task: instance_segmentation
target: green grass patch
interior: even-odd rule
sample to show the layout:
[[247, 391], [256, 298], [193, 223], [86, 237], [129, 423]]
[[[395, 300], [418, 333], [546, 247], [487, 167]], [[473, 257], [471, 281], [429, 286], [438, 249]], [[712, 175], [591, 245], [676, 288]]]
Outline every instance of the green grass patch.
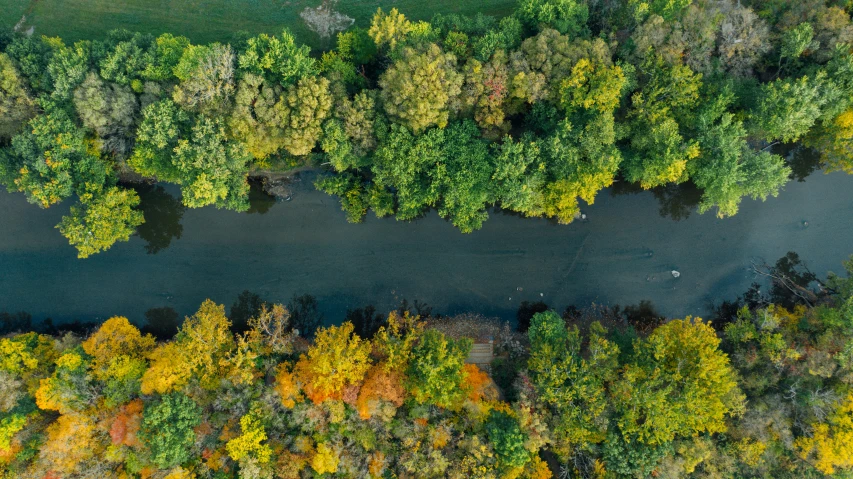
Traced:
[[[299, 14], [306, 8], [319, 6], [322, 0], [8, 0], [12, 4], [1, 10], [0, 19], [4, 28], [11, 28], [26, 14], [26, 27], [34, 26], [36, 34], [61, 37], [68, 42], [84, 39], [101, 39], [109, 30], [120, 28], [155, 34], [166, 32], [188, 36], [193, 42], [231, 41], [240, 30], [251, 33], [277, 33], [284, 27], [289, 28], [299, 40], [315, 49], [325, 49], [333, 45], [333, 39], [325, 41], [307, 27]], [[516, 0], [339, 0], [333, 9], [355, 19], [355, 26], [368, 26], [372, 16], [379, 6], [386, 10], [396, 7], [411, 20], [428, 20], [436, 13], [488, 14], [500, 17], [510, 13], [515, 8]]]

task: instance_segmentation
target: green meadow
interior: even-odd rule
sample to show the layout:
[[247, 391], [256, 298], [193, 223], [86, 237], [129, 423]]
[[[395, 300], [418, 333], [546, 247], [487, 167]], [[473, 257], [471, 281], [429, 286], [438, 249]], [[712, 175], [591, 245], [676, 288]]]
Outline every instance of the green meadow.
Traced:
[[[84, 39], [102, 38], [108, 30], [119, 28], [156, 34], [167, 32], [183, 35], [198, 43], [217, 41], [226, 42], [232, 40], [238, 32], [259, 33], [276, 33], [283, 27], [290, 29], [300, 41], [316, 49], [330, 47], [333, 40], [325, 40], [307, 27], [300, 14], [304, 9], [320, 6], [321, 0], [8, 0], [6, 7], [0, 11], [0, 20], [3, 28], [12, 28], [26, 15], [24, 28], [34, 27], [34, 33], [61, 37], [68, 42]], [[412, 20], [429, 20], [436, 13], [484, 14], [502, 16], [511, 12], [515, 5], [514, 0], [339, 0], [332, 3], [332, 9], [354, 19], [356, 26], [367, 26], [377, 8], [397, 8]]]

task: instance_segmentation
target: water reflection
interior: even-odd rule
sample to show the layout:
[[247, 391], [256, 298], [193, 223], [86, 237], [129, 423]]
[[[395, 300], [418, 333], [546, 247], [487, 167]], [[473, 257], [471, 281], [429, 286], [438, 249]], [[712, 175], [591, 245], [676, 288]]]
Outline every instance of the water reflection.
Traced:
[[807, 177], [822, 167], [821, 156], [817, 151], [800, 145], [785, 145], [775, 152], [786, 158], [792, 170], [790, 178], [803, 183]]
[[155, 254], [169, 246], [173, 238], [179, 239], [184, 231], [181, 221], [186, 208], [179, 199], [170, 194], [161, 185], [141, 184], [133, 185], [141, 199], [140, 206], [144, 216], [145, 222], [137, 228], [137, 235], [146, 242], [145, 248], [148, 254]]
[[143, 332], [151, 334], [160, 339], [168, 339], [173, 337], [177, 332], [183, 322], [176, 310], [170, 307], [149, 308], [145, 313], [146, 324], [142, 328]]
[[263, 187], [260, 183], [252, 181], [250, 183], [249, 200], [250, 206], [246, 213], [251, 214], [260, 214], [262, 215], [268, 212], [276, 202], [275, 198], [264, 191]]
[[[669, 218], [675, 221], [685, 220], [695, 211], [701, 199], [702, 191], [689, 181], [681, 184], [671, 184], [652, 189], [651, 192], [659, 205], [659, 213], [661, 217]], [[617, 196], [633, 194], [639, 194], [645, 191], [637, 184], [622, 180], [614, 183], [610, 190], [611, 196]]]
[[[313, 173], [305, 172], [301, 180], [287, 185], [294, 193], [292, 202], [263, 214], [238, 214], [210, 208], [188, 209], [179, 220], [178, 187], [165, 185], [175, 211], [173, 225], [183, 225], [183, 236], [164, 254], [146, 254], [137, 238], [90, 259], [80, 261], [64, 239], [53, 234], [62, 211], [33, 209], [22, 195], [0, 194], [0, 310], [29, 312], [37, 325], [46, 316], [64, 324], [77, 318], [99, 320], [119, 314], [141, 323], [144, 319], [160, 334], [175, 330], [183, 317], [194, 313], [205, 298], [230, 306], [240, 291], [254, 291], [270, 302], [287, 303], [294, 293], [316, 294], [316, 300], [291, 300], [290, 308], [305, 331], [322, 322], [339, 323], [350, 308], [372, 304], [378, 313], [394, 310], [402, 297], [421, 298], [442, 315], [473, 311], [513, 320], [522, 301], [541, 301], [558, 310], [567, 304], [637, 304], [642, 300], [652, 300], [662, 316], [706, 315], [706, 304], [740, 296], [756, 278], [750, 266], [752, 258], [766, 258], [770, 265], [786, 251], [798, 251], [814, 272], [837, 270], [853, 243], [853, 176], [840, 173], [812, 175], [805, 183], [791, 181], [780, 195], [765, 202], [745, 200], [738, 215], [720, 221], [711, 213], [675, 222], [654, 213], [660, 208], [681, 218], [693, 208], [686, 188], [619, 196], [602, 192], [593, 204], [583, 207], [590, 220], [556, 228], [544, 221], [494, 213], [481, 230], [464, 236], [433, 212], [412, 223], [368, 217], [362, 225], [347, 224], [338, 201], [312, 189]], [[143, 186], [142, 195], [169, 200], [157, 186]], [[149, 209], [150, 198], [143, 205], [160, 219], [164, 208]], [[168, 306], [174, 309], [155, 309], [143, 318], [146, 309]]]

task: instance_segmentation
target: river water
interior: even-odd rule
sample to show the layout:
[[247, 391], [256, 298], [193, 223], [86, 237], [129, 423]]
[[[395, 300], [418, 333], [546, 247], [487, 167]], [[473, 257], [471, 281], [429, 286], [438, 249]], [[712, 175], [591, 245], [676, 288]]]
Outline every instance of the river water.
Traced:
[[188, 211], [179, 206], [179, 192], [173, 187], [143, 187], [141, 192], [148, 222], [137, 237], [83, 261], [54, 227], [70, 205], [62, 204], [44, 211], [26, 202], [22, 194], [0, 194], [0, 311], [27, 311], [36, 319], [98, 321], [117, 314], [141, 321], [149, 308], [172, 307], [182, 315], [191, 314], [206, 297], [230, 306], [241, 291], [250, 290], [271, 301], [285, 301], [294, 294], [314, 294], [328, 322], [341, 322], [347, 308], [371, 304], [386, 312], [404, 299], [425, 301], [436, 313], [478, 312], [512, 319], [521, 300], [542, 300], [556, 309], [593, 302], [624, 305], [650, 299], [666, 316], [707, 315], [709, 303], [736, 297], [756, 279], [749, 269], [752, 259], [771, 263], [789, 251], [796, 251], [814, 272], [841, 271], [841, 262], [853, 252], [853, 175], [813, 173], [805, 182], [790, 182], [778, 197], [761, 202], [745, 200], [737, 216], [719, 220], [712, 214], [689, 213], [689, 187], [663, 201], [650, 192], [616, 194], [612, 189], [601, 192], [593, 205], [582, 208], [588, 220], [567, 225], [494, 212], [481, 230], [465, 236], [433, 212], [411, 223], [375, 218], [371, 212], [362, 224], [348, 224], [336, 199], [312, 189], [312, 173], [306, 173], [293, 187], [293, 200], [276, 202], [255, 191], [252, 212], [244, 215], [210, 207]]

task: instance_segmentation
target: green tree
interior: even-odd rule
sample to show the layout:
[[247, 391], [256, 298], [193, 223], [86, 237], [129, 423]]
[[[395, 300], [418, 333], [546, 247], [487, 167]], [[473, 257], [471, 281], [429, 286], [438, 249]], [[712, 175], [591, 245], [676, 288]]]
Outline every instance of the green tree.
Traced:
[[18, 70], [9, 56], [4, 53], [0, 53], [0, 139], [7, 139], [19, 132], [24, 124], [35, 115], [35, 105]]
[[783, 32], [780, 49], [779, 72], [783, 67], [783, 61], [795, 61], [808, 49], [812, 49], [816, 47], [814, 40], [814, 29], [810, 23], [805, 22]]
[[345, 131], [344, 126], [342, 121], [337, 119], [330, 119], [323, 126], [323, 136], [320, 144], [321, 148], [325, 153], [329, 163], [335, 171], [342, 172], [351, 168], [357, 168], [362, 165], [365, 159], [363, 156], [358, 156], [354, 151], [354, 146]]
[[200, 116], [187, 139], [179, 139], [172, 158], [173, 164], [179, 172], [183, 201], [186, 206], [194, 208], [210, 205], [240, 211], [248, 209], [248, 200], [247, 165], [250, 159], [249, 155], [241, 145], [227, 141], [224, 125], [220, 120], [213, 120]]
[[154, 45], [148, 51], [144, 69], [140, 75], [145, 79], [160, 82], [170, 81], [175, 78], [174, 70], [179, 63], [185, 50], [190, 46], [189, 40], [183, 36], [176, 36], [169, 33], [163, 33], [154, 40]]
[[786, 142], [796, 141], [806, 134], [821, 115], [827, 100], [826, 89], [830, 87], [826, 81], [826, 75], [824, 71], [820, 71], [812, 76], [804, 76], [797, 79], [778, 79], [773, 82], [761, 85], [757, 108], [752, 113], [752, 117], [755, 123], [754, 129], [767, 141], [780, 140]]
[[87, 41], [80, 41], [71, 46], [67, 46], [58, 38], [44, 39], [53, 51], [46, 67], [53, 89], [51, 96], [54, 100], [63, 101], [69, 99], [77, 86], [83, 82], [90, 67], [91, 43]]
[[[331, 158], [334, 167], [339, 171], [346, 168], [362, 166], [361, 162], [366, 162], [368, 153], [377, 147], [376, 129], [379, 118], [376, 109], [375, 91], [362, 91], [354, 96], [352, 100], [344, 99], [333, 109], [338, 124], [330, 127], [335, 130], [342, 129], [342, 131], [327, 132], [323, 139], [334, 137], [334, 141], [342, 144], [346, 143], [349, 150], [337, 160]], [[325, 147], [324, 151], [333, 156]]]
[[250, 157], [244, 146], [238, 142], [229, 142], [223, 122], [199, 115], [192, 124], [189, 116], [168, 99], [150, 105], [143, 110], [141, 123], [138, 132], [136, 148], [128, 163], [141, 174], [155, 176], [162, 180], [178, 183], [182, 186], [183, 202], [186, 206], [195, 208], [210, 205], [240, 211], [248, 209], [248, 184], [246, 179]]
[[530, 461], [530, 454], [525, 448], [526, 437], [515, 418], [508, 413], [492, 410], [485, 424], [488, 437], [494, 448], [500, 464], [506, 468], [520, 468]]
[[521, 213], [527, 216], [542, 216], [545, 211], [544, 187], [548, 178], [546, 161], [542, 153], [542, 142], [531, 135], [527, 134], [516, 140], [507, 135], [499, 145], [494, 145], [492, 149], [492, 155], [495, 167], [491, 180], [495, 191], [495, 201], [504, 208]]
[[458, 110], [463, 76], [456, 71], [456, 58], [451, 54], [443, 53], [437, 45], [429, 44], [422, 53], [409, 47], [404, 49], [400, 59], [393, 63], [381, 76], [379, 84], [382, 89], [380, 94], [386, 113], [415, 132], [420, 133], [427, 127], [435, 125], [442, 128], [446, 126], [451, 113]]
[[141, 81], [144, 77], [144, 72], [152, 60], [152, 50], [155, 50], [154, 39], [150, 34], [132, 33], [126, 30], [113, 30], [108, 35], [104, 47], [105, 51], [99, 62], [100, 76], [105, 80], [124, 86], [133, 87], [135, 91], [141, 87]]
[[684, 139], [678, 119], [687, 116], [687, 112], [697, 104], [701, 78], [701, 74], [696, 74], [685, 65], [668, 66], [659, 58], [648, 60], [643, 66], [644, 78], [643, 87], [632, 96], [632, 107], [629, 113], [631, 119], [631, 150], [625, 160], [625, 174], [629, 181], [638, 182], [645, 190], [672, 182], [682, 182], [686, 180], [688, 163], [699, 155], [699, 147], [696, 141]]
[[765, 200], [769, 195], [776, 196], [782, 186], [788, 182], [791, 171], [783, 158], [765, 151], [756, 152], [750, 148], [747, 142], [747, 134], [742, 122], [726, 111], [726, 106], [732, 101], [732, 96], [725, 91], [714, 100], [708, 100], [707, 105], [697, 114], [698, 138], [701, 154], [689, 167], [690, 178], [704, 192], [698, 211], [703, 212], [717, 206], [717, 216], [722, 218], [736, 214], [742, 198], [748, 196], [752, 198]]
[[172, 155], [179, 139], [186, 134], [191, 125], [189, 115], [178, 107], [173, 101], [167, 99], [149, 105], [142, 110], [142, 119], [136, 133], [137, 135], [135, 147], [128, 163], [135, 171], [146, 176], [156, 176], [160, 181], [176, 182], [180, 180], [179, 172], [172, 161]]
[[333, 176], [322, 177], [315, 182], [316, 188], [330, 195], [335, 195], [340, 198], [342, 209], [347, 215], [347, 222], [358, 223], [362, 221], [369, 207], [379, 217], [383, 217], [394, 213], [394, 202], [393, 195], [380, 185], [376, 184], [367, 184], [357, 175], [348, 172], [344, 172]]
[[297, 45], [293, 36], [289, 31], [285, 30], [278, 36], [273, 36], [262, 34], [247, 40], [246, 49], [239, 54], [238, 62], [241, 69], [254, 74], [263, 76], [275, 84], [288, 85], [294, 84], [301, 79], [318, 74], [316, 62], [310, 55], [310, 48], [304, 45]]
[[618, 347], [604, 337], [605, 330], [597, 324], [591, 329], [586, 355], [582, 349], [582, 339], [577, 328], [568, 331], [562, 318], [552, 311], [535, 314], [528, 331], [531, 346], [528, 367], [531, 379], [553, 432], [555, 451], [563, 457], [569, 457], [574, 447], [583, 449], [604, 441], [609, 423], [607, 385], [616, 378]]
[[15, 63], [21, 73], [27, 81], [29, 86], [34, 93], [51, 93], [52, 85], [47, 66], [53, 51], [46, 36], [18, 36], [6, 48], [6, 52]]
[[83, 258], [108, 249], [117, 241], [128, 241], [137, 226], [141, 225], [144, 221], [142, 212], [135, 209], [139, 203], [139, 198], [134, 190], [114, 186], [96, 194], [77, 205], [71, 207], [70, 214], [64, 217], [57, 227], [60, 231], [78, 251], [78, 257]]
[[446, 129], [442, 164], [435, 169], [441, 176], [441, 201], [438, 209], [439, 215], [447, 219], [463, 233], [468, 233], [481, 228], [483, 223], [488, 217], [486, 207], [494, 202], [490, 181], [494, 171], [487, 145], [479, 136], [479, 131], [473, 122], [465, 121], [460, 123], [454, 123]]
[[130, 89], [116, 84], [106, 84], [94, 72], [90, 72], [84, 81], [74, 92], [74, 102], [75, 108], [84, 126], [94, 131], [101, 140], [101, 150], [107, 152], [111, 152], [123, 157], [130, 152], [133, 127], [138, 106], [136, 97]]
[[397, 218], [401, 220], [411, 220], [421, 215], [426, 208], [438, 204], [440, 190], [433, 186], [433, 177], [438, 175], [434, 171], [437, 164], [441, 161], [444, 142], [444, 131], [436, 128], [428, 130], [421, 136], [415, 136], [406, 128], [400, 125], [393, 125], [385, 140], [379, 146], [374, 156], [372, 170], [375, 175], [375, 182], [386, 187], [396, 190], [397, 204]]
[[81, 197], [92, 190], [97, 191], [107, 182], [110, 172], [106, 163], [92, 153], [81, 129], [77, 128], [64, 110], [52, 106], [47, 112], [32, 119], [25, 130], [12, 139], [11, 155], [7, 155], [8, 164], [7, 169], [13, 172], [11, 188], [25, 193], [29, 201], [46, 208], [76, 193]]
[[640, 16], [647, 13], [656, 14], [668, 21], [672, 21], [680, 13], [694, 1], [692, 0], [651, 0], [647, 1], [641, 0], [629, 0], [628, 3], [635, 11], [635, 15]]
[[284, 143], [285, 117], [285, 109], [282, 97], [282, 88], [268, 81], [261, 76], [250, 73], [246, 73], [238, 84], [235, 99], [235, 106], [231, 114], [229, 121], [231, 136], [245, 144], [247, 149], [256, 159], [261, 160], [280, 150]]
[[145, 408], [140, 431], [140, 438], [151, 452], [152, 462], [158, 467], [162, 469], [170, 468], [188, 461], [193, 457], [193, 448], [196, 438], [194, 428], [201, 422], [201, 411], [199, 406], [190, 398], [178, 392], [162, 396], [159, 400]]
[[282, 141], [284, 148], [290, 153], [297, 156], [307, 155], [314, 148], [322, 133], [322, 123], [329, 115], [332, 103], [331, 96], [329, 92], [329, 82], [324, 78], [308, 77], [299, 80], [297, 84], [289, 86], [283, 97], [282, 116], [284, 127]]
[[174, 89], [173, 98], [175, 102], [188, 109], [205, 112], [219, 112], [226, 108], [234, 92], [235, 56], [230, 46], [215, 43], [205, 46], [189, 45], [184, 51], [179, 62], [174, 69], [174, 74], [181, 81]]
[[336, 49], [341, 56], [357, 65], [362, 65], [370, 63], [376, 57], [377, 51], [377, 46], [366, 29], [362, 28], [351, 28], [343, 32], [338, 33]]
[[462, 383], [463, 376], [462, 367], [471, 347], [471, 339], [451, 340], [435, 329], [427, 329], [420, 337], [412, 349], [411, 356], [406, 373], [406, 387], [416, 401], [421, 404], [431, 404], [444, 408], [451, 408], [457, 406], [464, 399], [465, 393]]
[[573, 37], [580, 35], [585, 32], [590, 10], [586, 2], [575, 0], [522, 0], [519, 4], [517, 13], [521, 20], [531, 27], [541, 30], [547, 28], [554, 28], [562, 34], [566, 34]]
[[543, 215], [556, 218], [560, 223], [570, 223], [579, 212], [578, 197], [592, 205], [599, 190], [611, 184], [622, 159], [620, 152], [615, 146], [615, 126], [612, 113], [587, 115], [583, 120], [579, 119], [583, 127], [575, 127], [567, 120], [561, 121], [555, 132], [543, 140], [543, 150], [548, 160], [550, 177], [544, 191]]
[[[421, 136], [414, 136], [407, 128], [397, 125], [393, 126], [386, 140], [377, 149], [372, 168], [377, 184], [396, 191], [397, 201], [397, 219], [410, 220], [420, 215], [427, 207], [438, 206], [439, 214], [464, 232], [470, 232], [481, 227], [483, 222], [488, 216], [485, 207], [494, 202], [490, 181], [493, 171], [487, 144], [479, 138], [479, 132], [474, 122], [466, 121], [453, 124], [444, 130], [435, 128], [428, 130]], [[377, 190], [380, 200], [384, 190]]]

